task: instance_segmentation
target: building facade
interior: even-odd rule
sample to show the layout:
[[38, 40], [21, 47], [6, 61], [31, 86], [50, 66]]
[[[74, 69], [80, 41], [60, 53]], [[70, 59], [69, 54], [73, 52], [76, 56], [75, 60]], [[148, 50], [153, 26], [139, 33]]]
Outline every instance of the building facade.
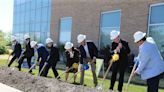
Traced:
[[[64, 43], [67, 41], [72, 41], [76, 47], [77, 43], [77, 35], [81, 33], [87, 35], [87, 39], [92, 40], [97, 45], [99, 49], [111, 44], [110, 35], [111, 30], [116, 30], [121, 32], [121, 38], [129, 42], [130, 47], [133, 53], [137, 53], [139, 51], [133, 41], [133, 35], [136, 31], [140, 31], [147, 32], [148, 36], [152, 36], [155, 40], [163, 56], [164, 56], [164, 0], [15, 0], [15, 2], [20, 1], [31, 2], [35, 2], [35, 9], [33, 9], [35, 16], [34, 21], [30, 18], [28, 22], [29, 24], [27, 29], [25, 24], [27, 24], [26, 20], [22, 22], [17, 23], [15, 17], [19, 17], [20, 21], [23, 16], [25, 20], [26, 18], [26, 14], [20, 16], [15, 14], [15, 10], [17, 10], [16, 6], [21, 7], [23, 3], [14, 5], [14, 25], [13, 33], [16, 34], [22, 35], [22, 33], [31, 33], [31, 32], [35, 34], [34, 38], [38, 38], [42, 43], [46, 36], [43, 37], [42, 35], [46, 35], [51, 37], [57, 43]], [[43, 23], [42, 18], [44, 12], [42, 9], [46, 1], [48, 2], [47, 6], [48, 10], [47, 21]], [[32, 4], [28, 10], [32, 15]], [[43, 27], [42, 24], [47, 23], [48, 27]], [[24, 24], [23, 28], [14, 28]], [[40, 20], [41, 21], [37, 21], [39, 15], [41, 15]], [[36, 25], [35, 26], [34, 31], [32, 24]], [[25, 7], [29, 6], [25, 2]], [[40, 29], [36, 26], [39, 25]], [[39, 8], [38, 6], [42, 6]], [[23, 11], [27, 9], [25, 8]], [[40, 9], [40, 11], [36, 10]]]
[[14, 0], [14, 6], [13, 29], [13, 34], [16, 35], [21, 42], [22, 44], [23, 40], [23, 36], [26, 34], [29, 34], [31, 36], [32, 40], [37, 40], [35, 41], [41, 42], [43, 43], [48, 36], [49, 38], [50, 32], [50, 27], [51, 5], [51, 0]]

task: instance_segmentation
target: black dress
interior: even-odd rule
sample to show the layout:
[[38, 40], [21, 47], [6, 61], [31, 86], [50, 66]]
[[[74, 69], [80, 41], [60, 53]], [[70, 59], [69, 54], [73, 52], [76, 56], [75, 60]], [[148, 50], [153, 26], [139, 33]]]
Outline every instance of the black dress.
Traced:
[[[74, 63], [79, 63], [80, 56], [78, 55], [80, 55], [78, 50], [74, 48], [72, 48], [73, 53], [73, 57], [72, 58], [69, 51], [67, 51], [65, 52], [66, 56], [66, 61], [67, 59], [66, 63], [66, 67], [71, 68]], [[74, 68], [70, 70], [66, 73], [71, 72], [75, 73], [79, 70]]]

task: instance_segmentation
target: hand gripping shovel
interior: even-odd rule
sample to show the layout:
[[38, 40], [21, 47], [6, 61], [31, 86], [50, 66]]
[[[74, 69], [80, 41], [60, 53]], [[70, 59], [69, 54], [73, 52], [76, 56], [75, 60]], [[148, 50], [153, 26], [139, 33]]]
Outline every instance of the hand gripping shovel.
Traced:
[[65, 71], [60, 75], [55, 78], [57, 79], [63, 75], [70, 70], [74, 68], [77, 69], [78, 68], [78, 64], [76, 63], [75, 63], [71, 66], [73, 67], [71, 67]]

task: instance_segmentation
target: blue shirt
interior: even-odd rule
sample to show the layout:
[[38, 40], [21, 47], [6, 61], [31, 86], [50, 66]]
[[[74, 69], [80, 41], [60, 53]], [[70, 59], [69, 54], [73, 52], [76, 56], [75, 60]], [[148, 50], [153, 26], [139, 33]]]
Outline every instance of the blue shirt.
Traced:
[[146, 40], [148, 41], [145, 41], [141, 46], [140, 44], [139, 51], [139, 60], [140, 62], [138, 67], [136, 71], [137, 71], [137, 73], [141, 75], [141, 79], [146, 80], [156, 76], [164, 72], [164, 62], [162, 57], [155, 42], [153, 42]]

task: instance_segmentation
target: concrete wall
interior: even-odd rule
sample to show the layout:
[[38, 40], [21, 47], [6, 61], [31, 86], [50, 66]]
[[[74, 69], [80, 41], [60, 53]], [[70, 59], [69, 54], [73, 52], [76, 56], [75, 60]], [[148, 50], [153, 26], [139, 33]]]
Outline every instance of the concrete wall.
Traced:
[[77, 44], [77, 35], [80, 33], [86, 34], [87, 35], [87, 39], [92, 40], [94, 41], [97, 46], [99, 46], [100, 20], [100, 16], [101, 12], [117, 10], [121, 10], [121, 38], [122, 38], [129, 42], [130, 48], [131, 48], [133, 53], [137, 53], [137, 51], [138, 51], [136, 46], [133, 42], [133, 36], [134, 32], [138, 31], [138, 30], [142, 31], [147, 32], [148, 19], [149, 9], [149, 5], [152, 4], [163, 2], [164, 2], [164, 0], [52, 0], [52, 7], [51, 26], [51, 36], [57, 43], [59, 39], [59, 36], [60, 18], [63, 17], [71, 16], [72, 18], [73, 23], [72, 28], [72, 41], [76, 46]]

